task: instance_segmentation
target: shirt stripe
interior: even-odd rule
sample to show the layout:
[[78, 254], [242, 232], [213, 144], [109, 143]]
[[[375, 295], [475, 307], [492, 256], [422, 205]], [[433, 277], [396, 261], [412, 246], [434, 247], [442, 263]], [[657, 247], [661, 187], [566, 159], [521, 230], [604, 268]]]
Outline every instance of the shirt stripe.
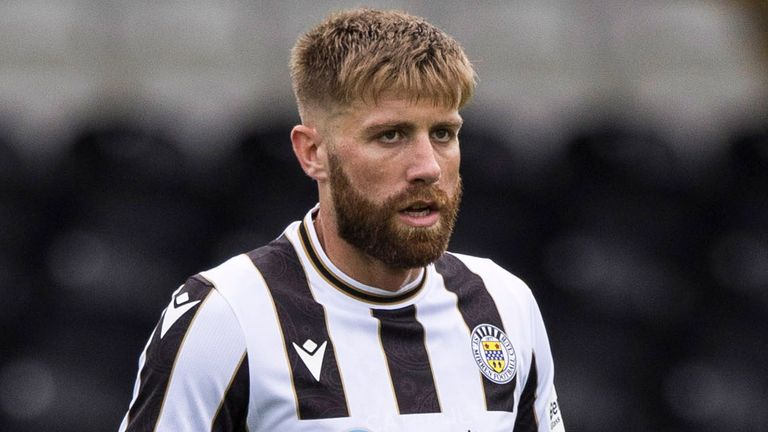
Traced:
[[521, 396], [519, 404], [519, 408], [514, 428], [514, 432], [534, 432], [538, 431], [538, 422], [535, 409], [536, 394], [536, 390], [538, 386], [537, 368], [535, 354], [533, 352], [531, 360], [531, 367], [524, 387]]
[[[284, 236], [269, 245], [249, 253], [248, 256], [264, 278], [273, 300], [284, 339], [284, 345], [289, 359], [294, 389], [296, 394], [298, 417], [303, 420], [332, 418], [349, 416], [347, 401], [337, 363], [334, 347], [328, 333], [324, 307], [315, 301], [309, 288], [307, 280], [295, 251], [289, 242]], [[305, 361], [301, 357], [298, 350], [306, 348], [305, 353], [313, 357], [320, 353], [314, 347], [322, 347], [324, 342], [328, 344], [324, 348], [323, 360], [320, 366], [320, 380], [316, 380]]]
[[[470, 332], [479, 324], [490, 324], [504, 331], [504, 327], [497, 307], [492, 297], [488, 292], [482, 279], [457, 258], [450, 254], [445, 253], [435, 264], [435, 268], [443, 277], [446, 289], [454, 293], [458, 299], [458, 308]], [[515, 403], [514, 392], [516, 387], [517, 375], [509, 382], [505, 384], [498, 384], [485, 377], [477, 370], [482, 379], [486, 405], [488, 411], [499, 411], [514, 412]]]
[[441, 411], [430, 361], [425, 346], [425, 334], [423, 326], [416, 320], [416, 308], [411, 305], [406, 307], [392, 310], [372, 309], [372, 315], [380, 321], [379, 335], [386, 358], [400, 414], [437, 413]]
[[129, 407], [129, 409], [124, 416], [117, 432], [125, 432], [128, 426], [131, 407], [133, 407], [139, 395], [141, 387], [141, 373], [143, 372], [146, 360], [146, 353], [149, 346], [154, 339], [154, 335], [155, 331], [153, 331], [142, 352], [139, 359], [138, 369], [139, 373], [134, 384], [134, 388], [132, 398]]
[[247, 418], [249, 391], [249, 378], [248, 357], [247, 353], [244, 353], [221, 402], [214, 417], [213, 423], [211, 429], [212, 432], [234, 432], [247, 431]]

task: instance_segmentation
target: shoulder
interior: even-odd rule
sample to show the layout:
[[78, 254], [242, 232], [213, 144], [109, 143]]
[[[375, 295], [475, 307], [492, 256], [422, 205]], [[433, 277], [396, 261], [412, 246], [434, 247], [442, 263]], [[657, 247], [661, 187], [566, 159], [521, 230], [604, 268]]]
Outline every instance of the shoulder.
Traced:
[[486, 285], [501, 286], [507, 289], [526, 295], [531, 295], [530, 289], [526, 283], [518, 277], [490, 259], [452, 252], [448, 252], [443, 255], [439, 261], [446, 267], [451, 268], [453, 272], [464, 271], [470, 272], [481, 278]]
[[302, 270], [295, 250], [288, 239], [284, 235], [262, 247], [233, 257], [217, 266], [203, 272], [199, 274], [225, 302], [229, 304], [232, 313], [242, 322], [248, 321], [249, 309], [245, 306], [263, 302], [268, 288], [266, 281], [276, 278], [281, 280], [291, 277]]
[[120, 430], [201, 430], [215, 422], [227, 421], [219, 407], [235, 406], [224, 413], [243, 412], [242, 406], [247, 406], [248, 385], [246, 344], [242, 331], [229, 305], [209, 281], [198, 275], [190, 278], [173, 293], [139, 360], [139, 371], [130, 408]]
[[446, 253], [435, 263], [438, 272], [442, 275], [446, 284], [463, 286], [467, 294], [479, 290], [488, 294], [502, 315], [507, 320], [512, 320], [519, 325], [527, 326], [536, 315], [538, 310], [538, 305], [529, 286], [522, 280], [490, 259], [455, 253]]
[[181, 287], [174, 292], [158, 323], [147, 347], [147, 365], [156, 369], [169, 371], [181, 357], [192, 359], [204, 359], [200, 351], [215, 350], [217, 346], [233, 345], [245, 346], [240, 328], [228, 303], [209, 281], [198, 274], [187, 280]]
[[214, 288], [222, 293], [225, 297], [229, 298], [232, 290], [225, 288], [230, 285], [235, 286], [249, 285], [253, 278], [259, 279], [259, 273], [263, 273], [271, 268], [284, 269], [298, 264], [298, 259], [295, 249], [284, 233], [278, 238], [263, 246], [245, 253], [234, 256], [220, 264], [199, 274], [205, 280]]

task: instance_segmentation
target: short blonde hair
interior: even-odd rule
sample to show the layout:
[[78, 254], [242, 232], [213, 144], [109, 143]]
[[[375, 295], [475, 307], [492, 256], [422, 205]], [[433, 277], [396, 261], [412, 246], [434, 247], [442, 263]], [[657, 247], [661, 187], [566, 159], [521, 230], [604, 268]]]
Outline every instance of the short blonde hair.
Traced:
[[450, 36], [421, 18], [397, 11], [385, 11], [362, 8], [333, 14], [299, 38], [291, 53], [290, 68], [293, 86], [300, 114], [305, 122], [307, 109], [314, 108], [329, 109], [348, 106], [358, 100], [376, 102], [384, 92], [403, 92], [410, 100], [426, 99], [448, 107], [462, 108], [470, 99], [475, 89], [475, 73], [461, 46]]

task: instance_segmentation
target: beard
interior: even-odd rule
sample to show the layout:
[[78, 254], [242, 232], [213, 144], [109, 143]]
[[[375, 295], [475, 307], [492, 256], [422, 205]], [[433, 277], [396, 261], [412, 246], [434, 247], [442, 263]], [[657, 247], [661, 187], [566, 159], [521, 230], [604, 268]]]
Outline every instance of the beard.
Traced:
[[[329, 160], [331, 193], [336, 214], [339, 236], [353, 246], [390, 267], [398, 269], [410, 269], [424, 266], [435, 261], [446, 251], [457, 217], [462, 191], [460, 177], [452, 197], [434, 185], [414, 185], [389, 197], [379, 204], [369, 200], [355, 188], [341, 166], [341, 161], [333, 154], [329, 154]], [[417, 201], [430, 201], [440, 212], [440, 217], [437, 223], [428, 227], [413, 227], [398, 221], [398, 213]]]

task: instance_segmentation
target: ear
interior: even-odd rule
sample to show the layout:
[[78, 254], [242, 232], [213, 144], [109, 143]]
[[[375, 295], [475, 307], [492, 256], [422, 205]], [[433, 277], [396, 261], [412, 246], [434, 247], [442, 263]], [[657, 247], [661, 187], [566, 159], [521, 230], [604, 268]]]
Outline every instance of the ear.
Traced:
[[327, 160], [325, 156], [325, 149], [319, 132], [314, 128], [302, 124], [294, 127], [291, 132], [291, 138], [293, 150], [302, 168], [307, 175], [317, 181], [324, 181], [327, 177]]

